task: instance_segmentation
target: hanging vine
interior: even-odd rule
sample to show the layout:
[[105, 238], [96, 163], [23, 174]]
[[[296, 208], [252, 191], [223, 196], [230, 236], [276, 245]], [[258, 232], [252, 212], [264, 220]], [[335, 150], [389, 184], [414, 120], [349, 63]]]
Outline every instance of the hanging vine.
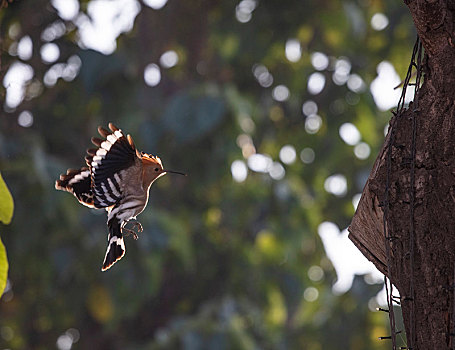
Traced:
[[[395, 133], [397, 120], [401, 117], [405, 110], [405, 102], [408, 86], [414, 85], [414, 101], [412, 105], [412, 112], [411, 117], [412, 127], [411, 154], [409, 158], [410, 162], [410, 170], [409, 203], [410, 207], [409, 226], [410, 285], [408, 295], [401, 296], [400, 300], [410, 302], [410, 324], [409, 333], [407, 336], [407, 346], [399, 349], [413, 349], [415, 342], [415, 314], [414, 291], [414, 262], [415, 228], [414, 212], [415, 200], [415, 167], [416, 145], [416, 126], [417, 120], [416, 115], [419, 110], [419, 90], [421, 85], [422, 69], [422, 44], [417, 36], [408, 70], [403, 85], [402, 93], [398, 103], [397, 109], [390, 123], [390, 138], [386, 152], [386, 182], [383, 207], [384, 207], [383, 226], [387, 269], [388, 273], [385, 277], [385, 286], [386, 290], [388, 311], [391, 333], [390, 337], [381, 337], [384, 339], [391, 339], [393, 350], [397, 350], [397, 341], [396, 336], [400, 331], [396, 329], [396, 322], [394, 310], [394, 303], [401, 304], [394, 295], [394, 289], [391, 265], [391, 252], [394, 242], [397, 238], [390, 231], [388, 226], [389, 210], [389, 195], [391, 183], [390, 182], [392, 170], [392, 148], [395, 144]], [[415, 83], [410, 83], [413, 76], [417, 77]]]

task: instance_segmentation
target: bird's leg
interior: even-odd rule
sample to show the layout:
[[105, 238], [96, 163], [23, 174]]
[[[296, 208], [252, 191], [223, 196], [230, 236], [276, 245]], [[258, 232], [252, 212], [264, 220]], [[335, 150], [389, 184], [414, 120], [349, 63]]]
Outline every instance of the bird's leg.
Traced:
[[140, 233], [141, 232], [143, 232], [143, 227], [141, 223], [139, 221], [135, 220], [134, 221], [133, 225], [133, 229], [136, 228], [138, 229], [136, 230]]
[[133, 227], [133, 229], [129, 229], [125, 228], [125, 227], [128, 222], [125, 222], [124, 226], [123, 224], [122, 227], [122, 232], [126, 233], [124, 235], [131, 234], [135, 240], [139, 239], [137, 234], [134, 230], [136, 227], [138, 232], [143, 232], [143, 228], [141, 224], [136, 220], [134, 220]]

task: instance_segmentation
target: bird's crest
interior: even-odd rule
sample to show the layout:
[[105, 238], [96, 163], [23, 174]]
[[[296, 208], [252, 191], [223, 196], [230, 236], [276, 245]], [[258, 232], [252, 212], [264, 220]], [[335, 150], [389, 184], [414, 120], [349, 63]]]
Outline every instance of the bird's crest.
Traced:
[[162, 162], [160, 158], [156, 156], [151, 155], [141, 151], [139, 155], [144, 165], [160, 165], [161, 168], [163, 168]]

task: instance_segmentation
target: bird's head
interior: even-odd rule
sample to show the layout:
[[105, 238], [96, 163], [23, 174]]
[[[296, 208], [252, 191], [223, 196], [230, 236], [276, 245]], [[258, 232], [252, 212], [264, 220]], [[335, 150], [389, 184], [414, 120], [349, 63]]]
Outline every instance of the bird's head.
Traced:
[[160, 158], [144, 152], [140, 152], [138, 155], [142, 161], [143, 168], [144, 174], [143, 179], [144, 177], [144, 187], [147, 188], [151, 184], [158, 178], [168, 173], [172, 173], [182, 175], [186, 175], [180, 172], [164, 169]]

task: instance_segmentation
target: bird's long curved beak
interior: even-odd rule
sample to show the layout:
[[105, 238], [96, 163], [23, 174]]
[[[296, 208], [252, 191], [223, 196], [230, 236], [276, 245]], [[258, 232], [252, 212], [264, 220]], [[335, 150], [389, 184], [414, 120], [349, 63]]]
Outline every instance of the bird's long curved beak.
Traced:
[[177, 174], [185, 176], [187, 176], [187, 174], [180, 172], [169, 170], [163, 169], [163, 172]]

